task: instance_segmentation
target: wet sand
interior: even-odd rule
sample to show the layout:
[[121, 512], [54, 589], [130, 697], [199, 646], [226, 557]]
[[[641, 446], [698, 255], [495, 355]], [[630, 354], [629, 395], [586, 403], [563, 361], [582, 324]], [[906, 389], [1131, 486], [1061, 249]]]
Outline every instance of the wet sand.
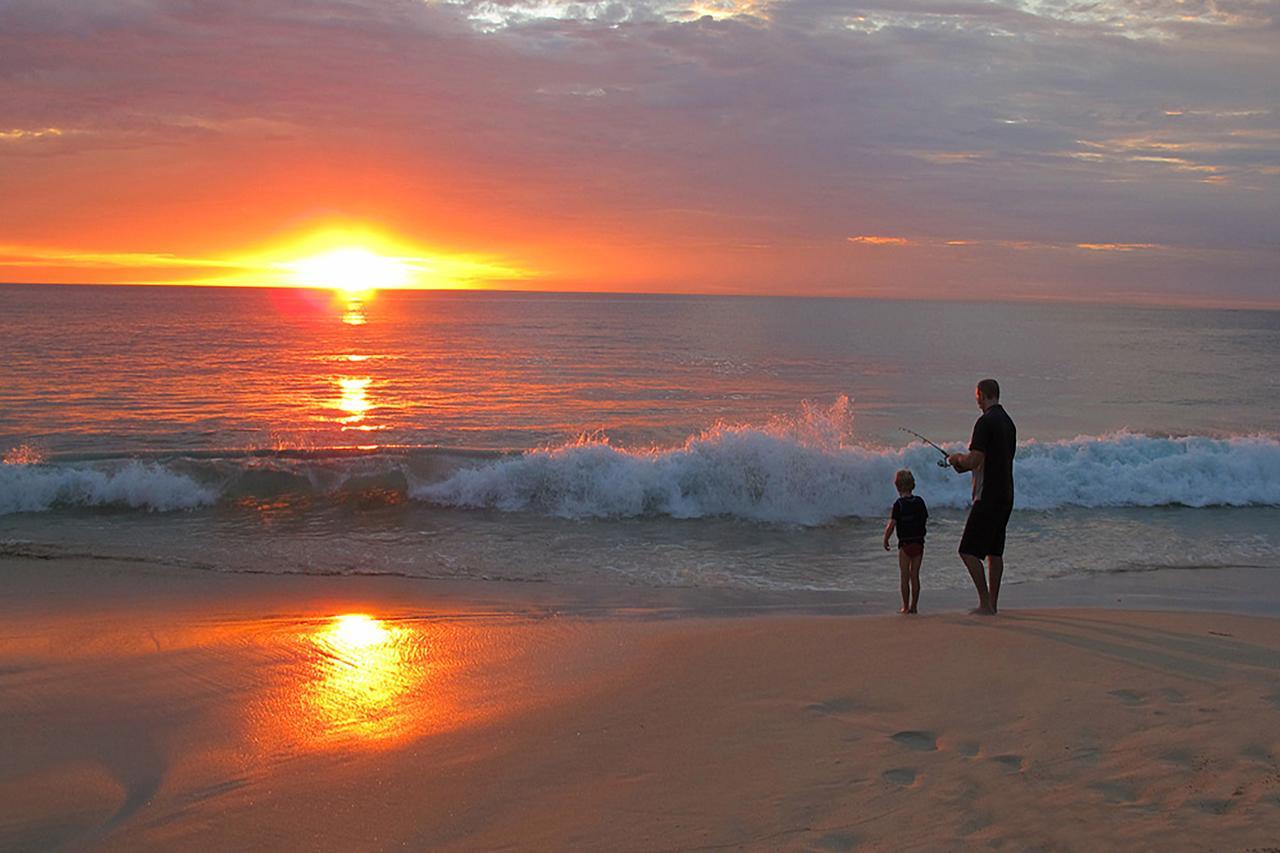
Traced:
[[546, 586], [468, 588], [391, 579], [216, 577], [99, 561], [0, 560], [0, 848], [379, 850], [392, 848], [653, 849], [1244, 849], [1280, 846], [1280, 619], [1210, 613], [1012, 608], [993, 620], [948, 610], [907, 617], [737, 610], [731, 617], [668, 606], [621, 607], [617, 591], [571, 607]]

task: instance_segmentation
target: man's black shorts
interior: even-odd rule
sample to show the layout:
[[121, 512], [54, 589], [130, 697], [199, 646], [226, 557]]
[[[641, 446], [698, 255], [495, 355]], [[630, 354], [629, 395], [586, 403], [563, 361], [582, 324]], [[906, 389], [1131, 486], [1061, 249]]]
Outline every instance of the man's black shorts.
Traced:
[[1012, 511], [1012, 502], [990, 503], [980, 500], [973, 504], [969, 512], [958, 551], [962, 554], [972, 555], [981, 559], [990, 556], [1003, 556], [1006, 534], [1006, 527]]

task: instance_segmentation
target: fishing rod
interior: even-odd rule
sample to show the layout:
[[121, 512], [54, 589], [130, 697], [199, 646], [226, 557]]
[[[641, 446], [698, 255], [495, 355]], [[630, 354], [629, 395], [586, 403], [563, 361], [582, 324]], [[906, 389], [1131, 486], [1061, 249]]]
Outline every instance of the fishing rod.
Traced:
[[912, 430], [902, 427], [898, 428], [914, 436], [935, 449], [941, 454], [943, 458], [937, 462], [939, 467], [949, 467], [948, 456], [947, 452], [924, 436]]

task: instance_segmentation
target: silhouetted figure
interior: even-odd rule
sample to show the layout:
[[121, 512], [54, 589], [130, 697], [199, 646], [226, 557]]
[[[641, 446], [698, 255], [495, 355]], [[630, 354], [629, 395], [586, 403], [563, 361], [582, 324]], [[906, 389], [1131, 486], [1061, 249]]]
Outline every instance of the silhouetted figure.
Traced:
[[[974, 612], [992, 614], [997, 612], [1007, 525], [1014, 502], [1013, 460], [1016, 449], [1016, 427], [999, 402], [1000, 389], [995, 379], [984, 379], [977, 384], [975, 398], [983, 413], [975, 424], [968, 452], [951, 454], [947, 462], [958, 472], [972, 472], [973, 480], [972, 502], [958, 551], [975, 585], [979, 598], [979, 606]], [[987, 563], [987, 576], [984, 578], [983, 559]]]
[[889, 538], [896, 529], [898, 536], [898, 550], [902, 607], [899, 612], [905, 614], [917, 614], [920, 595], [920, 583], [919, 574], [923, 556], [928, 514], [927, 506], [921, 498], [914, 495], [915, 481], [912, 472], [906, 468], [896, 471], [894, 481], [899, 497], [892, 507], [891, 516], [885, 527], [883, 545], [886, 551], [890, 549]]

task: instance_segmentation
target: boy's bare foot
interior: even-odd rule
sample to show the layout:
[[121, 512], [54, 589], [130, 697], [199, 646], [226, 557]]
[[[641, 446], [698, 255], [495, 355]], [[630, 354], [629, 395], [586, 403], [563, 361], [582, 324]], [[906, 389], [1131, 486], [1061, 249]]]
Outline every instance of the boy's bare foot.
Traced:
[[970, 615], [981, 615], [988, 616], [995, 615], [995, 611], [987, 606], [980, 606], [969, 611]]
[[915, 614], [918, 612], [916, 607], [910, 607], [906, 612], [910, 614]]
[[900, 614], [907, 614], [911, 612], [908, 608], [904, 607], [897, 612]]

